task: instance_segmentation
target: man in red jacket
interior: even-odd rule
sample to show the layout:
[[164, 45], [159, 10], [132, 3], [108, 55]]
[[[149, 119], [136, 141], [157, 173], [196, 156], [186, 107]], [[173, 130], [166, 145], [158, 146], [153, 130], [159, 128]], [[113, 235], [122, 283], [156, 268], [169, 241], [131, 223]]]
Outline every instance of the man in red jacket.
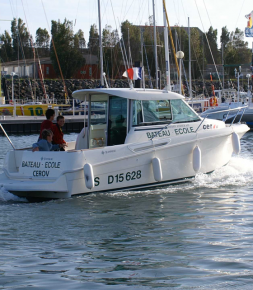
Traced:
[[55, 115], [55, 111], [52, 109], [48, 109], [46, 112], [46, 116], [47, 120], [44, 120], [41, 125], [40, 129], [40, 133], [39, 140], [42, 139], [42, 131], [45, 129], [53, 131], [53, 127], [54, 125], [52, 121], [54, 120]]
[[64, 151], [64, 147], [67, 146], [67, 144], [63, 138], [62, 126], [63, 127], [65, 123], [65, 120], [63, 116], [59, 115], [57, 118], [57, 123], [54, 125], [53, 126], [53, 144], [57, 144], [61, 145], [65, 146], [59, 150]]

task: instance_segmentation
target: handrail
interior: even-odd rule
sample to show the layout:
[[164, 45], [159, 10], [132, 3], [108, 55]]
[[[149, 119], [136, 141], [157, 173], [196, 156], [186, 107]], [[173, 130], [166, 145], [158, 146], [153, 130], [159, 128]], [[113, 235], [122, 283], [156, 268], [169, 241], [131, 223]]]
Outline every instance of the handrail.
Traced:
[[[224, 110], [216, 111], [208, 113], [207, 114], [207, 115], [219, 113], [230, 111], [233, 111], [242, 109], [246, 109], [248, 107], [246, 106], [242, 106], [244, 107], [231, 108]], [[206, 113], [206, 112], [207, 111], [203, 112]]]
[[244, 108], [246, 109], [244, 109], [242, 114], [241, 115], [240, 120], [239, 118], [239, 123], [240, 123], [243, 116], [247, 107]]
[[[238, 114], [239, 111], [241, 111], [241, 109], [244, 109], [243, 113], [240, 119], [240, 121], [245, 111], [245, 109], [248, 107], [243, 106], [245, 107], [239, 107], [231, 109], [224, 110], [212, 112], [206, 114], [206, 115], [203, 119], [199, 126], [197, 128], [195, 132], [195, 133], [197, 132], [199, 128], [208, 116], [208, 115], [212, 114], [216, 114], [218, 113], [234, 111], [238, 110], [238, 111], [230, 126], [232, 125], [235, 119]], [[224, 123], [226, 121], [225, 119]], [[228, 117], [228, 114], [227, 115]]]
[[[244, 109], [244, 111], [242, 115], [244, 114], [245, 110], [248, 107], [238, 107], [238, 108], [223, 110], [221, 111], [211, 112], [205, 116], [201, 123], [200, 124], [197, 128], [195, 132], [195, 133], [197, 132], [199, 128], [205, 120], [206, 119], [208, 115], [213, 114], [219, 113], [222, 112], [238, 110], [238, 112], [242, 109]], [[168, 124], [162, 128], [158, 131], [156, 133], [151, 139], [150, 137], [151, 142], [154, 138], [156, 138], [159, 133], [163, 130], [167, 128], [169, 126], [178, 122], [179, 121], [175, 121], [173, 122], [172, 122]], [[230, 124], [232, 125], [234, 121], [233, 119], [233, 122]], [[238, 114], [237, 112], [236, 117]], [[241, 120], [242, 116], [240, 119]], [[235, 118], [236, 118], [235, 116], [234, 120]]]
[[0, 127], [2, 130], [4, 134], [10, 143], [14, 150], [16, 150], [16, 149], [9, 137], [2, 125], [0, 122]]

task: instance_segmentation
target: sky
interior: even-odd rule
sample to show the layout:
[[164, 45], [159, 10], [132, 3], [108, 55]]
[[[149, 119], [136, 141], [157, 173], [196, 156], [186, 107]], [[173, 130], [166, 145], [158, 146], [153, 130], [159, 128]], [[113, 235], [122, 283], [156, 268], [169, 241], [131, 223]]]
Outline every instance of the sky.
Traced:
[[[86, 41], [88, 42], [90, 26], [95, 23], [98, 27], [98, 0], [4, 0], [0, 0], [0, 35], [6, 30], [10, 32], [10, 22], [14, 17], [18, 17], [22, 18], [33, 37], [39, 27], [50, 31], [51, 24], [51, 20], [60, 20], [61, 22], [66, 18], [74, 23], [74, 32], [83, 29]], [[247, 20], [244, 16], [253, 10], [253, 1], [247, 0], [166, 0], [167, 9], [170, 25], [188, 26], [188, 16], [190, 19], [190, 26], [195, 27], [199, 27], [202, 31], [207, 32], [210, 26], [218, 30], [218, 45], [219, 47], [221, 28], [227, 25], [228, 31], [234, 31], [236, 27], [244, 31], [247, 24]], [[145, 25], [148, 21], [149, 16], [153, 14], [153, 0], [100, 0], [101, 6], [102, 28], [106, 25], [111, 25], [113, 29], [119, 29], [121, 22], [127, 20], [136, 25]], [[163, 26], [162, 0], [155, 0], [155, 11], [157, 25]], [[249, 43], [249, 47], [252, 47], [253, 38], [245, 38]]]

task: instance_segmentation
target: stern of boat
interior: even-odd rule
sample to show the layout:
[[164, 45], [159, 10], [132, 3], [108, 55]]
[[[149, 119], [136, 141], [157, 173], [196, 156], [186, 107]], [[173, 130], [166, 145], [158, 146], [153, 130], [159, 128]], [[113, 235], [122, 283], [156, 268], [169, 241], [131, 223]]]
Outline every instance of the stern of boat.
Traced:
[[3, 172], [0, 176], [0, 187], [3, 187], [10, 192], [20, 197], [33, 198], [67, 198], [74, 194], [75, 188], [73, 185], [76, 179], [83, 179], [83, 176], [79, 176], [80, 169], [82, 169], [84, 160], [79, 156], [83, 153], [74, 151], [66, 152], [41, 152], [43, 151], [34, 152], [26, 150], [14, 150], [8, 152], [5, 158]]

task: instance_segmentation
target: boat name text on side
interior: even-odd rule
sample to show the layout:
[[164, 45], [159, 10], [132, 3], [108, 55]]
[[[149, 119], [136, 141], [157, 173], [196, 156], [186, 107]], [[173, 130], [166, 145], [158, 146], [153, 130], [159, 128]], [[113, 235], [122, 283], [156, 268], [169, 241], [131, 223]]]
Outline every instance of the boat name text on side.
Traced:
[[[159, 132], [159, 131], [150, 132], [146, 133], [146, 134], [149, 139], [151, 138], [160, 137], [164, 137], [169, 136], [171, 135], [169, 130], [163, 130]], [[195, 132], [193, 127], [186, 127], [184, 128], [180, 128], [174, 129], [174, 133], [177, 135], [179, 135], [193, 133]]]

